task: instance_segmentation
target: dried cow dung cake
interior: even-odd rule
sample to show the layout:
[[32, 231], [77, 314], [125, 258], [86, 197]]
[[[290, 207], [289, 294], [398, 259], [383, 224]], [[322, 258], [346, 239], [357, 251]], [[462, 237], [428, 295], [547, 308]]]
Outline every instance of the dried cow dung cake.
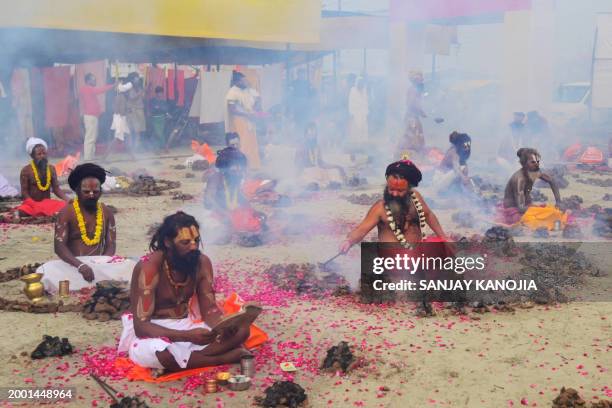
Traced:
[[533, 201], [538, 202], [544, 202], [548, 201], [548, 197], [539, 190], [538, 189], [534, 189], [531, 193], [531, 197]]
[[553, 403], [552, 408], [573, 408], [586, 407], [586, 402], [583, 400], [575, 389], [562, 387], [560, 392], [558, 396], [552, 401]]
[[198, 160], [194, 162], [193, 163], [191, 167], [193, 171], [202, 171], [207, 170], [210, 166], [209, 162], [206, 160]]
[[96, 284], [96, 290], [83, 306], [83, 317], [88, 320], [108, 321], [112, 319], [117, 320], [121, 319], [121, 315], [128, 309], [130, 305], [128, 288], [126, 283], [115, 281], [101, 281]]
[[139, 398], [135, 397], [123, 397], [120, 401], [111, 405], [110, 404], [110, 408], [149, 408], [149, 406], [144, 401], [140, 401]]
[[36, 348], [31, 354], [31, 359], [41, 359], [47, 357], [54, 357], [68, 355], [73, 353], [73, 347], [69, 342], [67, 338], [63, 338], [55, 337], [44, 335], [43, 340]]
[[512, 237], [509, 229], [502, 226], [495, 226], [485, 231], [485, 241], [496, 242], [503, 241], [507, 241], [512, 239]]
[[583, 204], [583, 199], [579, 196], [575, 195], [571, 195], [570, 197], [565, 198], [561, 200], [561, 205], [566, 209], [575, 210], [579, 210], [581, 207], [582, 202]]
[[352, 363], [356, 360], [347, 342], [343, 341], [337, 345], [330, 348], [327, 352], [327, 354], [321, 366], [321, 369], [337, 371], [340, 370], [344, 372], [347, 372]]
[[264, 391], [266, 397], [256, 397], [255, 400], [257, 404], [265, 408], [284, 407], [296, 408], [302, 405], [306, 401], [307, 397], [304, 389], [299, 385], [291, 381], [278, 381]]
[[5, 282], [16, 279], [20, 278], [22, 276], [27, 275], [31, 273], [35, 273], [38, 267], [42, 265], [41, 263], [34, 263], [8, 269], [4, 272], [0, 272], [0, 282]]

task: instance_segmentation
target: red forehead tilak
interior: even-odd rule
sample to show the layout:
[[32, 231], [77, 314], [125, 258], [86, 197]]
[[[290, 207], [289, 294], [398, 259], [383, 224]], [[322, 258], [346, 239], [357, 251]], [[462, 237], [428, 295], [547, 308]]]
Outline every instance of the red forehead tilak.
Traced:
[[391, 176], [391, 177], [388, 178], [387, 183], [389, 188], [398, 189], [407, 189], [408, 187], [408, 182], [407, 180]]

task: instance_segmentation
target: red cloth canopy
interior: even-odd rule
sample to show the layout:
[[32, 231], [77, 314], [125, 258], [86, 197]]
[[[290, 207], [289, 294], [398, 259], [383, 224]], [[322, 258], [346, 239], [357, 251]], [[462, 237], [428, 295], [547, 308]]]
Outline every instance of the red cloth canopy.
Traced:
[[425, 1], [421, 0], [391, 0], [390, 7], [390, 16], [393, 21], [403, 21], [422, 22], [430, 20], [474, 16], [509, 11], [513, 11], [527, 9], [531, 8], [531, 0], [429, 0]]

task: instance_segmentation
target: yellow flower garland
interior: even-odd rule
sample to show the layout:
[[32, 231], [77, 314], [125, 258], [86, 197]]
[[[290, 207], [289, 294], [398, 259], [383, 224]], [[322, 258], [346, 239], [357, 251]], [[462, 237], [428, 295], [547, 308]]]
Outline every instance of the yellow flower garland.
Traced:
[[41, 183], [37, 168], [33, 160], [31, 162], [31, 166], [37, 186], [40, 191], [46, 191], [50, 188], [51, 182], [51, 169], [49, 165], [47, 167], [47, 171], [46, 184], [44, 187]]
[[91, 240], [87, 235], [87, 233], [83, 216], [78, 202], [78, 198], [74, 198], [73, 205], [77, 219], [80, 231], [81, 239], [85, 245], [92, 246], [97, 245], [100, 241], [102, 232], [103, 220], [103, 214], [102, 207], [100, 202], [97, 203], [96, 222], [96, 227], [94, 236]]

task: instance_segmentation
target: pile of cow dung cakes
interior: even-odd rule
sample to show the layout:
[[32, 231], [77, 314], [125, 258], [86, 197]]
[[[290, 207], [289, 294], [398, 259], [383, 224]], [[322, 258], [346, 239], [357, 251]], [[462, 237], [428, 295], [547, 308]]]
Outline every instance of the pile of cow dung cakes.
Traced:
[[534, 202], [546, 202], [548, 201], [548, 197], [539, 190], [538, 189], [534, 189], [531, 193], [531, 197]]
[[607, 188], [612, 187], [612, 178], [603, 179], [591, 178], [585, 179], [579, 178], [575, 180], [580, 183], [601, 187]]
[[206, 160], [198, 160], [194, 161], [191, 167], [193, 171], [204, 171], [210, 168], [210, 163]]
[[23, 276], [31, 273], [35, 273], [38, 267], [42, 265], [41, 263], [36, 263], [32, 264], [27, 264], [20, 267], [16, 267], [8, 269], [4, 272], [0, 272], [0, 282], [5, 282], [17, 279]]
[[452, 221], [456, 223], [459, 227], [468, 228], [473, 228], [475, 221], [473, 214], [469, 211], [459, 211], [454, 213], [453, 213], [451, 217]]
[[537, 291], [529, 291], [526, 295], [535, 302], [541, 304], [560, 302], [566, 302], [570, 300], [567, 294], [581, 286], [586, 275], [596, 277], [601, 276], [601, 271], [581, 252], [577, 252], [577, 246], [573, 243], [533, 243], [524, 247], [520, 261], [522, 268], [516, 279], [527, 280], [532, 280], [536, 283]]
[[593, 227], [593, 233], [603, 238], [612, 239], [612, 208], [606, 208], [605, 210], [595, 215]]
[[96, 284], [96, 289], [89, 300], [83, 305], [83, 317], [88, 320], [108, 321], [112, 319], [117, 320], [121, 319], [121, 315], [130, 307], [129, 295], [129, 291], [126, 283], [115, 281], [101, 281]]
[[317, 266], [309, 263], [297, 264], [276, 264], [272, 265], [264, 271], [264, 275], [276, 286], [281, 289], [294, 292], [298, 294], [322, 294], [328, 292], [332, 292], [339, 286], [343, 286], [348, 284], [344, 277], [334, 273], [328, 274], [320, 278], [316, 275]]
[[366, 205], [370, 206], [374, 204], [381, 199], [382, 199], [382, 195], [377, 193], [371, 194], [367, 194], [363, 193], [361, 194], [353, 194], [343, 197], [348, 201], [353, 204], [360, 205]]
[[278, 381], [264, 391], [265, 395], [264, 397], [255, 397], [255, 403], [260, 406], [267, 408], [284, 407], [296, 408], [303, 405], [307, 398], [305, 391], [301, 386], [291, 381]]
[[327, 350], [326, 356], [321, 366], [321, 369], [335, 372], [337, 371], [341, 371], [345, 373], [349, 371], [349, 367], [356, 361], [356, 359], [350, 347], [347, 342], [341, 341], [338, 345], [334, 346]]
[[580, 209], [583, 202], [583, 200], [580, 196], [574, 195], [569, 196], [571, 197], [567, 197], [561, 200], [561, 204], [563, 208], [571, 210], [578, 210]]
[[140, 399], [136, 397], [123, 397], [121, 400], [111, 405], [110, 408], [149, 408], [145, 401], [138, 400]]
[[[562, 387], [559, 394], [552, 402], [552, 408], [587, 408], [586, 401], [579, 395], [578, 391], [572, 388], [568, 388]], [[612, 400], [600, 400], [596, 402], [591, 402], [590, 408], [612, 408]]]
[[501, 193], [502, 191], [502, 186], [485, 180], [482, 177], [478, 176], [473, 176], [472, 179], [480, 191], [484, 192], [486, 191], [496, 193]]
[[161, 179], [155, 179], [154, 177], [146, 175], [140, 175], [126, 188], [122, 188], [107, 192], [110, 194], [126, 194], [130, 196], [156, 196], [161, 195], [163, 191], [174, 189], [180, 187], [180, 182]]

